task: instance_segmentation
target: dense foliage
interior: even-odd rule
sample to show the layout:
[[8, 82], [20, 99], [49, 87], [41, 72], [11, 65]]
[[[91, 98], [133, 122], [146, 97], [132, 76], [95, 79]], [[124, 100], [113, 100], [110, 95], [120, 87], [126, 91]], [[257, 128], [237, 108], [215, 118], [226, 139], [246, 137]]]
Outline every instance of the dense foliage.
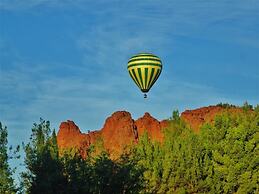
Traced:
[[203, 125], [199, 134], [195, 134], [181, 119], [174, 116], [170, 126], [165, 132], [165, 140], [162, 145], [150, 141], [146, 134], [135, 148], [138, 164], [145, 167], [144, 175], [145, 187], [142, 193], [243, 193], [259, 193], [259, 121], [259, 113], [246, 110], [239, 113], [225, 113], [216, 117], [214, 123]]
[[30, 141], [27, 145], [24, 145], [25, 155], [26, 153], [25, 162], [27, 171], [22, 174], [23, 182], [22, 182], [24, 190], [30, 193], [63, 193], [63, 186], [66, 182], [63, 171], [63, 167], [61, 162], [59, 158], [56, 137], [55, 131], [51, 131], [50, 127], [50, 123], [41, 119], [39, 124], [34, 124], [32, 129], [32, 133]]
[[141, 168], [136, 165], [134, 161], [129, 159], [128, 155], [124, 155], [117, 161], [112, 161], [109, 157], [107, 153], [103, 152], [97, 156], [91, 153], [91, 148], [89, 151], [88, 157], [84, 159], [74, 150], [69, 150], [65, 152], [60, 156], [57, 145], [56, 136], [55, 131], [51, 131], [49, 122], [47, 121], [41, 120], [39, 124], [34, 124], [30, 141], [24, 148], [26, 154], [25, 161], [27, 171], [22, 174], [24, 192], [29, 193], [45, 194], [68, 193], [66, 194], [77, 193], [98, 193], [102, 194], [111, 193], [138, 193], [142, 187], [142, 173]]
[[[55, 131], [50, 129], [49, 121], [40, 120], [40, 124], [34, 124], [30, 141], [24, 148], [26, 155], [25, 159], [26, 171], [22, 175], [22, 183], [23, 193], [99, 193], [119, 194], [124, 193], [159, 193], [163, 194], [184, 193], [259, 193], [259, 106], [252, 109], [247, 103], [239, 111], [234, 112], [228, 111], [216, 117], [214, 122], [204, 124], [197, 135], [185, 122], [180, 119], [178, 111], [174, 111], [170, 121], [170, 125], [164, 132], [165, 140], [161, 143], [152, 141], [146, 133], [139, 139], [139, 143], [133, 147], [116, 161], [111, 160], [106, 152], [102, 149], [95, 152], [92, 146], [88, 151], [87, 158], [83, 158], [74, 150], [68, 150], [60, 155], [58, 148]], [[6, 193], [14, 192], [10, 169], [7, 162], [7, 133], [6, 128], [1, 128], [1, 170], [7, 178], [0, 177], [1, 185], [0, 189], [6, 189]], [[101, 139], [98, 145], [102, 147]]]
[[[14, 184], [14, 179], [13, 181], [12, 175], [14, 171], [10, 167], [8, 163], [8, 160], [13, 156], [10, 156], [7, 152], [12, 150], [12, 147], [8, 148], [8, 142], [7, 137], [8, 133], [7, 131], [7, 127], [2, 126], [2, 124], [0, 121], [0, 193], [3, 194], [11, 194], [16, 192], [17, 190]], [[18, 146], [17, 150], [17, 152], [19, 148]]]

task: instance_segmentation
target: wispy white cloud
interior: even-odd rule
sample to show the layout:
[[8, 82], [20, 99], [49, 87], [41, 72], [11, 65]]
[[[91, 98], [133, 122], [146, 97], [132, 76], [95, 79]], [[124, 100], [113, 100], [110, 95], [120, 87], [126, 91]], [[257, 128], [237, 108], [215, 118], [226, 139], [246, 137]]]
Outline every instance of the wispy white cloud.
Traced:
[[[36, 77], [45, 71], [42, 66], [40, 71], [32, 68], [27, 72], [22, 71], [6, 73], [2, 76], [0, 88], [4, 95], [0, 99], [3, 105], [1, 106], [3, 119], [12, 124], [16, 120], [26, 120], [28, 124], [38, 120], [39, 116], [47, 119], [51, 119], [57, 128], [61, 120], [72, 119], [76, 119], [82, 128], [89, 128], [91, 129], [100, 128], [105, 117], [116, 110], [125, 109], [133, 112], [133, 116], [141, 116], [144, 110], [149, 111], [159, 118], [166, 118], [170, 113], [172, 108], [179, 108], [183, 110], [187, 106], [203, 105], [225, 99], [216, 90], [205, 85], [199, 85], [182, 81], [177, 79], [171, 80], [166, 80], [162, 78], [154, 89], [150, 93], [150, 99], [143, 102], [142, 95], [132, 82], [127, 74], [125, 77], [115, 75], [107, 81], [100, 79], [88, 81], [80, 77], [76, 78], [49, 76], [36, 80], [27, 73], [33, 71]], [[50, 66], [44, 66], [47, 70]]]

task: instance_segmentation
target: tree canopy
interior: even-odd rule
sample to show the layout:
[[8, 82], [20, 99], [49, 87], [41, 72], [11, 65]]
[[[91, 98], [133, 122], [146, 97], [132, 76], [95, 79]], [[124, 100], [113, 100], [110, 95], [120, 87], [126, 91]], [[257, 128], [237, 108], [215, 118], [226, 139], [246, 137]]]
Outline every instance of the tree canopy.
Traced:
[[[7, 153], [12, 150], [12, 147], [8, 148], [8, 141], [7, 137], [8, 137], [7, 127], [2, 125], [1, 121], [0, 123], [0, 193], [7, 194], [11, 194], [16, 193], [17, 189], [14, 183], [14, 181], [12, 177], [14, 170], [15, 169], [11, 169], [9, 165], [8, 160], [14, 157]], [[19, 147], [15, 150], [15, 152], [18, 151]]]
[[[225, 112], [215, 117], [214, 121], [203, 125], [199, 133], [195, 133], [180, 117], [178, 111], [174, 111], [169, 121], [169, 125], [164, 131], [164, 142], [152, 141], [147, 132], [139, 138], [138, 144], [133, 144], [129, 151], [116, 160], [112, 160], [102, 145], [103, 140], [99, 139], [96, 145], [90, 147], [86, 158], [82, 158], [77, 150], [68, 150], [61, 154], [59, 152], [55, 130], [51, 129], [49, 121], [41, 120], [33, 125], [30, 141], [24, 146], [26, 171], [22, 173], [22, 192], [29, 193], [79, 193], [117, 194], [136, 193], [150, 194], [195, 193], [259, 193], [259, 116], [258, 105], [254, 109], [246, 102], [240, 111], [234, 112]], [[8, 166], [7, 128], [0, 125], [0, 193], [13, 193], [17, 191], [12, 178], [12, 169]]]

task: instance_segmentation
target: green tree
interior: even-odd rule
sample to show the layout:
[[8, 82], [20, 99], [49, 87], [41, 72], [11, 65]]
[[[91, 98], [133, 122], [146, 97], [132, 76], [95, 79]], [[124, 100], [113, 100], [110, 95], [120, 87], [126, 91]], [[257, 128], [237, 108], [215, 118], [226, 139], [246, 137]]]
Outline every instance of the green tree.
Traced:
[[133, 194], [138, 193], [142, 188], [142, 173], [141, 169], [137, 168], [136, 164], [135, 164], [134, 160], [130, 159], [128, 155], [124, 155], [120, 157], [116, 162], [110, 159], [107, 153], [104, 152], [94, 159], [94, 163], [92, 165], [92, 175], [93, 179], [92, 180], [91, 193], [97, 193], [104, 194], [108, 193], [115, 194], [121, 193], [122, 194]]
[[252, 110], [253, 108], [253, 106], [246, 101], [243, 105], [242, 108], [244, 111]]
[[211, 159], [211, 165], [207, 175], [206, 183], [211, 193], [258, 193], [259, 191], [258, 184], [259, 186], [259, 170], [258, 166], [259, 162], [259, 149], [258, 145], [259, 139], [259, 114], [254, 112], [244, 112], [239, 114], [225, 114], [217, 116], [214, 124], [204, 126], [202, 134], [203, 144], [206, 151]]
[[165, 154], [163, 164], [163, 170], [164, 168], [162, 185], [163, 191], [162, 189], [161, 193], [193, 193], [206, 192], [206, 188], [204, 185], [204, 181], [205, 177], [204, 175], [203, 168], [204, 164], [202, 159], [204, 154], [202, 144], [201, 146], [199, 135], [195, 134], [181, 119], [173, 119], [169, 127], [165, 132], [165, 140], [162, 148]]
[[254, 107], [254, 111], [257, 113], [259, 113], [259, 104], [258, 104]]
[[259, 115], [257, 111], [245, 111], [236, 113], [229, 112], [217, 116], [214, 122], [203, 125], [199, 134], [195, 134], [176, 114], [170, 120], [170, 124], [164, 133], [165, 141], [161, 144], [151, 141], [146, 133], [140, 138], [139, 143], [134, 149], [134, 157], [138, 165], [144, 168], [143, 177], [144, 175], [144, 188], [140, 193], [198, 193], [259, 193], [259, 175], [259, 162], [258, 158], [259, 152], [258, 146], [259, 138]]
[[160, 187], [159, 186], [161, 182], [162, 171], [163, 171], [162, 167], [162, 163], [164, 154], [159, 143], [151, 141], [146, 131], [140, 138], [138, 144], [134, 149], [133, 153], [135, 154], [135, 159], [137, 162], [138, 166], [143, 168], [144, 170], [143, 174], [144, 182], [144, 188], [143, 193], [157, 193]]
[[64, 153], [62, 157], [60, 159], [62, 163], [64, 170], [64, 175], [67, 181], [65, 182], [67, 182], [63, 187], [66, 191], [66, 193], [92, 193], [95, 182], [94, 184], [93, 180], [93, 168], [91, 164], [91, 159], [89, 158], [84, 159], [78, 154], [80, 153], [76, 153], [72, 150]]
[[57, 146], [56, 135], [54, 129], [51, 133], [50, 125], [49, 121], [45, 121], [41, 119], [39, 124], [34, 124], [32, 129], [32, 133], [29, 144], [24, 145], [25, 157], [25, 163], [27, 171], [22, 173], [22, 183], [24, 190], [28, 193], [38, 193], [36, 194], [45, 193], [63, 193], [67, 192], [63, 189], [66, 184], [66, 180], [63, 174], [63, 170], [62, 165], [59, 159], [58, 149]]
[[65, 185], [67, 193], [78, 193], [107, 194], [105, 193], [116, 194], [120, 193], [123, 194], [133, 194], [138, 193], [142, 188], [142, 173], [141, 169], [137, 168], [135, 162], [127, 155], [123, 155], [116, 161], [111, 160], [106, 152], [103, 152], [99, 155], [93, 157], [89, 155], [88, 158], [83, 159], [79, 154], [77, 154], [66, 152], [62, 157], [62, 161], [64, 168], [64, 174], [68, 181], [67, 185]]
[[237, 107], [235, 105], [227, 103], [222, 103], [222, 102], [216, 105], [224, 108], [232, 108]]
[[14, 181], [12, 177], [13, 171], [9, 166], [8, 161], [10, 158], [10, 156], [8, 156], [8, 142], [7, 138], [8, 136], [7, 127], [2, 126], [2, 124], [0, 121], [0, 193], [7, 194], [17, 193], [16, 192], [17, 190], [14, 184]]
[[59, 155], [55, 131], [50, 129], [50, 123], [41, 119], [39, 124], [33, 124], [32, 133], [29, 143], [24, 146], [24, 148], [26, 155], [25, 159], [26, 171], [22, 175], [23, 180], [22, 184], [26, 193], [75, 193], [79, 194], [90, 193], [97, 194], [95, 193], [104, 194], [108, 193], [115, 194], [122, 193], [126, 194], [137, 193], [142, 189], [142, 171], [136, 167], [134, 160], [129, 158], [129, 156], [124, 155], [116, 161], [111, 160], [106, 152], [103, 152], [97, 156], [91, 153], [92, 149], [87, 150], [86, 158], [83, 158], [80, 154], [80, 150], [74, 149], [64, 151], [60, 157]]

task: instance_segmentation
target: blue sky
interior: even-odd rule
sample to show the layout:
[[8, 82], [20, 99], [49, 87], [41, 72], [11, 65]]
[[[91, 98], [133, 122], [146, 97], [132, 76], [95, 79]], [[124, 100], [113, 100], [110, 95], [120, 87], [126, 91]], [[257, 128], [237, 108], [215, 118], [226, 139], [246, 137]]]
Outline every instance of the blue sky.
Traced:
[[[1, 0], [0, 8], [0, 120], [3, 124], [8, 126], [10, 144], [16, 144], [28, 140], [33, 122], [38, 122], [40, 117], [50, 121], [53, 127], [58, 129], [60, 122], [69, 119], [74, 120], [83, 131], [92, 130], [101, 128], [106, 117], [118, 110], [128, 110], [135, 119], [148, 112], [158, 119], [164, 119], [170, 117], [173, 109], [184, 110], [225, 102], [241, 105], [245, 100], [254, 105], [259, 102], [259, 0], [220, 0], [216, 1], [200, 0], [170, 0], [130, 1], [100, 0], [96, 1], [68, 0]], [[127, 71], [127, 61], [132, 55], [142, 51], [151, 52], [157, 55], [162, 59], [164, 67], [161, 76], [149, 93], [149, 98], [144, 100], [142, 94], [130, 78]]]

